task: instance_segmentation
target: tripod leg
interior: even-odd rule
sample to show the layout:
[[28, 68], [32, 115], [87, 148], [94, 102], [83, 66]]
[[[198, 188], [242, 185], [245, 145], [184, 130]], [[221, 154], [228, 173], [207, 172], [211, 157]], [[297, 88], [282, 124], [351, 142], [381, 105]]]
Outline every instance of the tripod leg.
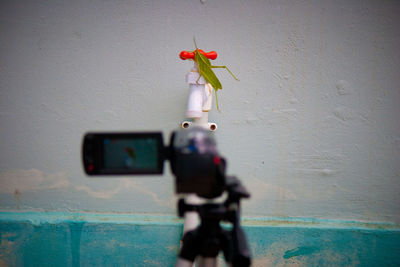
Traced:
[[193, 264], [199, 252], [198, 243], [199, 245], [198, 235], [196, 230], [192, 230], [185, 233], [182, 240], [182, 244], [179, 255], [178, 259], [175, 266], [178, 267], [191, 267], [195, 266]]
[[[217, 267], [217, 258], [208, 258], [198, 257], [196, 267]], [[194, 267], [194, 263], [188, 260], [182, 258], [178, 258], [175, 267]]]
[[191, 267], [193, 266], [193, 262], [190, 261], [182, 258], [178, 258], [176, 263], [175, 267]]
[[213, 258], [209, 257], [205, 258], [201, 257], [198, 257], [197, 263], [197, 267], [217, 267], [217, 258], [215, 257]]

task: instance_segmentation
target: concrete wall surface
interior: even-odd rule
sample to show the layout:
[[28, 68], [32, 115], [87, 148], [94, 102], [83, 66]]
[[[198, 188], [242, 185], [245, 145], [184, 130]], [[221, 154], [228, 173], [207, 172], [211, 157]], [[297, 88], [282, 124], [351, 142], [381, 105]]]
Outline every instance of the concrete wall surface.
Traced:
[[209, 119], [219, 124], [216, 136], [220, 151], [229, 160], [228, 172], [242, 178], [254, 195], [244, 208], [246, 214], [266, 216], [324, 218], [400, 222], [400, 126], [398, 118], [400, 111], [400, 78], [398, 74], [400, 38], [400, 3], [396, 1], [92, 1], [17, 1], [0, 2], [0, 138], [0, 208], [8, 210], [38, 210], [174, 213], [175, 206], [173, 178], [167, 169], [165, 175], [142, 178], [90, 179], [83, 174], [80, 156], [82, 135], [89, 130], [162, 130], [167, 137], [184, 119], [188, 90], [184, 78], [192, 64], [178, 58], [179, 51], [193, 49], [193, 35], [203, 50], [216, 50], [219, 54], [216, 65], [226, 64], [240, 79], [239, 83], [223, 70], [216, 70], [224, 89], [218, 93], [222, 113], [212, 110]]
[[[90, 178], [84, 175], [81, 162], [82, 136], [89, 131], [163, 131], [166, 143], [170, 134], [185, 118], [188, 90], [185, 76], [193, 64], [178, 58], [180, 50], [194, 50], [193, 36], [202, 50], [217, 50], [219, 55], [213, 64], [226, 65], [241, 79], [238, 83], [224, 70], [215, 70], [224, 88], [217, 94], [221, 112], [216, 112], [214, 99], [210, 119], [219, 125], [215, 134], [219, 150], [228, 160], [227, 173], [239, 176], [253, 196], [243, 203], [243, 217], [271, 218], [286, 223], [296, 220], [306, 223], [310, 221], [353, 221], [357, 224], [374, 224], [394, 225], [390, 231], [315, 230], [291, 228], [246, 227], [256, 260], [267, 257], [273, 265], [303, 264], [316, 265], [315, 259], [327, 263], [330, 256], [344, 254], [338, 265], [364, 265], [365, 261], [373, 262], [376, 255], [377, 266], [389, 266], [399, 244], [398, 232], [400, 220], [400, 51], [400, 1], [383, 0], [355, 1], [200, 0], [130, 1], [53, 0], [0, 1], [0, 210], [5, 213], [1, 226], [0, 258], [5, 264], [28, 265], [33, 256], [45, 262], [43, 253], [55, 256], [40, 266], [51, 265], [58, 259], [68, 265], [88, 264], [105, 248], [102, 238], [113, 240], [110, 232], [99, 230], [104, 225], [61, 222], [40, 224], [12, 221], [13, 212], [55, 212], [62, 217], [77, 213], [112, 213], [124, 222], [124, 214], [152, 214], [176, 217], [174, 179], [167, 164], [164, 176]], [[140, 246], [144, 250], [148, 244], [123, 240], [126, 227], [136, 229], [130, 237], [140, 240], [149, 232], [148, 240], [165, 240], [163, 248], [149, 253], [175, 255], [180, 226], [171, 223], [158, 227], [109, 224], [103, 227], [115, 228], [115, 244], [106, 243], [113, 248]], [[277, 232], [283, 238], [280, 245], [268, 238], [276, 238]], [[93, 238], [99, 238], [97, 245], [84, 231], [93, 231]], [[120, 255], [128, 259], [114, 262], [129, 262], [128, 249]], [[148, 254], [137, 261], [154, 259], [153, 254]], [[76, 239], [80, 230], [82, 234], [78, 247]], [[45, 245], [48, 252], [33, 247]], [[102, 265], [113, 265], [102, 258]], [[46, 236], [46, 240], [40, 241], [39, 236]]]

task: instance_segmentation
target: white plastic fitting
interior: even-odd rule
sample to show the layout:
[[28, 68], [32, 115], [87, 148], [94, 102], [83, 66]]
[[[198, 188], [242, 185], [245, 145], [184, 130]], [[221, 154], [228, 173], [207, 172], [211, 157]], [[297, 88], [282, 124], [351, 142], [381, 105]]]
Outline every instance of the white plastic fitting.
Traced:
[[[213, 87], [200, 75], [198, 71], [197, 65], [194, 61], [194, 66], [191, 70], [186, 76], [186, 80], [189, 85], [189, 93], [186, 113], [186, 117], [193, 119], [193, 124], [209, 129], [210, 131], [214, 131], [217, 129], [217, 125], [214, 123], [208, 123], [208, 113], [212, 107], [212, 95]], [[189, 128], [192, 124], [190, 121], [185, 121], [180, 125], [184, 128]]]
[[209, 111], [210, 107], [208, 99], [210, 98], [211, 94], [209, 88], [211, 86], [206, 86], [206, 82], [204, 78], [198, 74], [197, 69], [192, 69], [186, 76], [186, 80], [189, 84], [189, 93], [187, 106], [186, 117], [189, 118], [201, 118], [203, 114], [203, 111]]
[[[213, 131], [217, 130], [217, 125], [216, 123], [212, 123], [208, 122], [207, 124], [207, 128], [211, 131]], [[184, 121], [183, 123], [182, 121], [181, 127], [185, 129], [189, 128], [192, 124], [192, 122], [188, 121]]]

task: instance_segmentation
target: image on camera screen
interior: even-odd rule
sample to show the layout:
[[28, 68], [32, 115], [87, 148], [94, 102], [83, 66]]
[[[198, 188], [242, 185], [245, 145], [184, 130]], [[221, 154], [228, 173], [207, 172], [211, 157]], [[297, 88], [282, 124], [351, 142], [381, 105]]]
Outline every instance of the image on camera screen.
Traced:
[[103, 157], [104, 167], [108, 169], [157, 169], [158, 163], [158, 140], [151, 138], [129, 139], [120, 139], [104, 138], [104, 144]]

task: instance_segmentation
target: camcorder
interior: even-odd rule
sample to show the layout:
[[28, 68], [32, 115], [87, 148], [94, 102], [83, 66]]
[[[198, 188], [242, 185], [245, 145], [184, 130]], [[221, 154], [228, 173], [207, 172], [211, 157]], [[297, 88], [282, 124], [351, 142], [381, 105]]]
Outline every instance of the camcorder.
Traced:
[[225, 189], [225, 171], [226, 161], [218, 153], [215, 140], [210, 132], [200, 127], [193, 127], [189, 129], [178, 130], [172, 133], [170, 139], [170, 144], [165, 146], [162, 132], [137, 132], [113, 133], [109, 132], [97, 133], [91, 132], [84, 135], [82, 155], [85, 173], [91, 176], [108, 175], [162, 175], [165, 161], [169, 160], [172, 172], [176, 179], [176, 193], [194, 193], [203, 198], [214, 198], [220, 196]]

